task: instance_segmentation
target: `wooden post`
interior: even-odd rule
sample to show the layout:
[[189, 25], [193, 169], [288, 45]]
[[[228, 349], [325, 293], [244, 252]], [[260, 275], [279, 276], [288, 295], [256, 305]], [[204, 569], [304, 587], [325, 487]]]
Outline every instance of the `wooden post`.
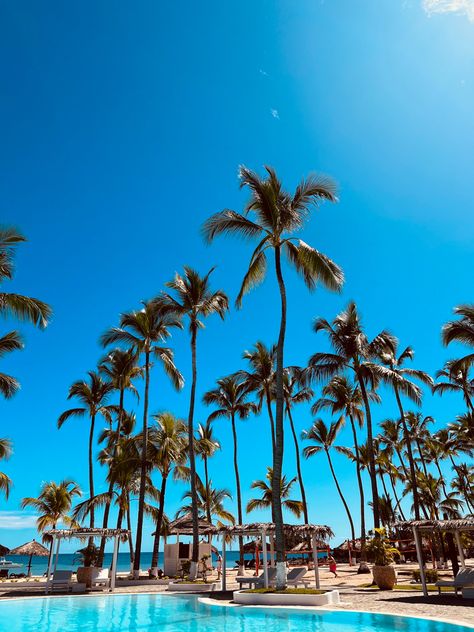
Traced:
[[45, 591], [47, 595], [49, 588], [49, 582], [50, 582], [52, 566], [53, 562], [54, 552], [55, 536], [52, 536], [52, 538], [50, 554], [48, 562], [47, 574], [46, 583], [46, 587]]
[[465, 558], [461, 540], [460, 534], [458, 530], [455, 530], [455, 537], [460, 559], [462, 569], [466, 569], [465, 562]]
[[226, 535], [224, 531], [222, 538], [222, 572], [221, 587], [222, 591], [226, 591], [227, 588], [226, 585]]
[[414, 525], [412, 528], [414, 536], [417, 555], [418, 562], [420, 570], [420, 575], [424, 597], [428, 596], [425, 572], [423, 561], [422, 544], [420, 534], [417, 528]]
[[275, 566], [275, 561], [274, 542], [274, 538], [272, 534], [270, 536], [270, 566], [273, 567]]
[[319, 571], [318, 556], [317, 539], [316, 534], [313, 534], [312, 538], [313, 558], [315, 578], [315, 581], [316, 589], [320, 590], [320, 580]]
[[264, 570], [264, 587], [268, 589], [268, 570], [267, 549], [266, 532], [264, 528], [261, 533], [262, 537], [262, 550]]
[[116, 573], [117, 561], [119, 546], [119, 535], [116, 535], [114, 539], [114, 545], [112, 561], [111, 569], [110, 586], [110, 591], [113, 592], [115, 588], [116, 578]]

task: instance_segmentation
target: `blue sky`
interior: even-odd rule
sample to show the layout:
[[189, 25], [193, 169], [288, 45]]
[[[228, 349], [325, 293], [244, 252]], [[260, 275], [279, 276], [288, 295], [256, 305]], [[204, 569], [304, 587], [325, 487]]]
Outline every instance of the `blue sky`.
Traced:
[[[205, 247], [198, 231], [207, 216], [227, 206], [240, 211], [246, 196], [238, 190], [237, 168], [242, 163], [259, 170], [266, 163], [273, 165], [289, 188], [313, 169], [331, 175], [339, 182], [340, 202], [317, 211], [304, 233], [304, 239], [336, 260], [344, 268], [347, 281], [341, 296], [319, 290], [312, 296], [290, 270], [285, 270], [289, 297], [287, 364], [304, 363], [311, 353], [325, 348], [325, 341], [310, 332], [314, 316], [332, 317], [352, 299], [357, 301], [370, 335], [388, 327], [406, 344], [415, 346], [417, 367], [433, 372], [458, 350], [441, 348], [439, 332], [455, 304], [471, 301], [474, 231], [472, 166], [474, 75], [474, 12], [472, 0], [365, 0], [356, 7], [350, 0], [253, 1], [188, 3], [34, 2], [24, 0], [0, 5], [0, 54], [3, 60], [0, 151], [2, 223], [17, 225], [30, 239], [18, 252], [16, 277], [7, 288], [43, 298], [54, 307], [54, 320], [44, 333], [24, 325], [27, 349], [3, 361], [2, 370], [19, 377], [23, 389], [12, 401], [1, 401], [2, 434], [14, 440], [14, 456], [1, 467], [15, 482], [9, 502], [0, 499], [0, 543], [14, 546], [34, 536], [33, 517], [19, 512], [20, 498], [38, 493], [42, 481], [72, 477], [86, 488], [87, 423], [72, 419], [58, 432], [56, 418], [68, 405], [66, 398], [70, 383], [92, 369], [102, 352], [96, 340], [107, 327], [117, 324], [119, 313], [156, 294], [184, 263], [204, 271], [217, 264], [212, 281], [235, 299], [251, 246], [228, 238]], [[277, 290], [271, 273], [263, 286], [246, 298], [241, 312], [232, 311], [225, 323], [211, 318], [199, 339], [199, 394], [212, 386], [216, 378], [241, 367], [241, 353], [256, 341], [274, 342], [278, 328]], [[313, 521], [331, 524], [340, 540], [348, 535], [347, 523], [322, 456], [303, 465]], [[244, 501], [250, 498], [250, 481], [263, 477], [270, 458], [267, 418], [263, 416], [238, 424]], [[187, 415], [189, 390], [174, 394], [158, 367], [152, 375], [151, 410]], [[210, 464], [213, 484], [233, 490], [230, 427], [223, 421], [215, 425], [224, 450]], [[442, 425], [462, 411], [462, 402], [453, 395], [443, 400], [426, 395], [424, 409]], [[355, 515], [358, 507], [353, 467], [337, 455], [334, 462]], [[179, 333], [173, 338], [177, 364], [189, 379], [190, 363], [187, 336]], [[394, 399], [386, 393], [375, 413], [377, 421], [396, 414]], [[184, 488], [177, 485], [169, 494], [168, 514], [177, 511]], [[304, 407], [294, 415], [299, 430], [309, 426], [312, 417]], [[294, 475], [294, 457], [288, 443], [284, 473]], [[208, 412], [199, 402], [196, 418], [204, 422]], [[104, 472], [96, 469], [98, 490], [104, 490]], [[145, 549], [151, 546], [151, 525], [146, 526]], [[351, 441], [345, 429], [339, 442]]]

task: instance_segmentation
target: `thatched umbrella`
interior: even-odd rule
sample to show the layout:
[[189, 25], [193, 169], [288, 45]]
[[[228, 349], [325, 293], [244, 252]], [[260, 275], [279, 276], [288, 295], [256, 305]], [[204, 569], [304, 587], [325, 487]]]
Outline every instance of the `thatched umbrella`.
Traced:
[[41, 544], [35, 540], [33, 540], [18, 547], [17, 547], [10, 551], [10, 555], [20, 555], [29, 556], [28, 569], [28, 576], [32, 575], [31, 574], [31, 564], [33, 556], [41, 556], [45, 557], [49, 556], [49, 550]]
[[0, 545], [0, 556], [3, 557], [9, 553], [10, 551], [10, 549], [2, 545]]

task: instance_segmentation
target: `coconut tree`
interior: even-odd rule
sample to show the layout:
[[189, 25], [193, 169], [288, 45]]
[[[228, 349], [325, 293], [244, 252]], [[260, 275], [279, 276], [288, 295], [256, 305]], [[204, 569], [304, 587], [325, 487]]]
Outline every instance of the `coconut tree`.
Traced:
[[369, 473], [371, 484], [373, 516], [375, 529], [380, 527], [380, 520], [378, 504], [379, 499], [375, 463], [375, 458], [372, 417], [369, 394], [369, 390], [375, 390], [379, 382], [379, 375], [375, 361], [382, 350], [391, 350], [394, 340], [388, 332], [383, 331], [370, 341], [364, 331], [358, 311], [354, 302], [350, 302], [347, 308], [337, 315], [332, 323], [322, 318], [316, 319], [313, 325], [313, 330], [317, 333], [322, 331], [327, 334], [332, 349], [330, 353], [316, 353], [310, 358], [307, 373], [308, 379], [324, 380], [340, 374], [347, 370], [351, 371], [360, 390], [365, 412], [369, 461]]
[[[89, 497], [94, 498], [93, 451], [93, 447], [95, 424], [98, 415], [103, 416], [106, 420], [110, 420], [111, 408], [108, 402], [113, 388], [112, 384], [105, 382], [97, 372], [93, 371], [88, 371], [88, 380], [80, 380], [73, 383], [69, 390], [68, 399], [74, 398], [80, 402], [82, 406], [69, 409], [63, 412], [59, 417], [57, 423], [58, 428], [61, 428], [64, 423], [69, 419], [73, 417], [83, 417], [88, 416], [90, 421], [89, 430], [88, 452], [89, 474]], [[90, 513], [90, 527], [94, 528], [94, 510], [92, 509]]]
[[351, 537], [354, 542], [355, 538], [355, 531], [352, 516], [349, 507], [343, 494], [338, 480], [336, 475], [330, 453], [342, 424], [340, 420], [327, 426], [322, 419], [316, 419], [310, 429], [302, 431], [302, 439], [313, 443], [309, 446], [306, 446], [303, 450], [304, 458], [309, 458], [323, 451], [326, 455], [331, 473], [348, 518], [351, 531]]
[[[23, 347], [23, 342], [21, 337], [16, 331], [12, 331], [1, 337], [0, 338], [0, 359], [2, 358], [7, 354], [17, 350], [21, 350]], [[0, 391], [6, 400], [10, 398], [19, 390], [20, 386], [19, 382], [13, 377], [4, 373], [0, 373]]]
[[185, 423], [169, 412], [165, 412], [153, 415], [155, 423], [149, 430], [149, 440], [150, 446], [149, 451], [151, 461], [161, 474], [161, 484], [152, 558], [151, 567], [151, 573], [157, 577], [158, 569], [158, 561], [159, 543], [164, 512], [167, 481], [175, 466], [186, 462], [187, 438], [187, 428]]
[[[243, 420], [248, 418], [251, 414], [257, 412], [257, 406], [252, 402], [248, 402], [249, 392], [248, 384], [240, 380], [238, 376], [232, 375], [217, 380], [217, 388], [211, 390], [205, 393], [203, 397], [203, 402], [207, 405], [215, 406], [217, 408], [209, 415], [209, 420], [213, 421], [220, 418], [230, 419], [233, 439], [233, 456], [235, 480], [236, 484], [237, 502], [238, 524], [243, 524], [241, 487], [238, 460], [238, 444], [236, 426], [236, 418]], [[243, 539], [239, 537], [240, 562], [240, 566], [243, 567]]]
[[379, 424], [382, 432], [380, 439], [386, 445], [391, 447], [393, 451], [397, 456], [405, 478], [409, 478], [410, 475], [405, 462], [405, 457], [403, 453], [403, 442], [400, 437], [400, 420], [386, 419]]
[[120, 326], [109, 330], [102, 335], [101, 342], [104, 347], [118, 343], [132, 349], [144, 358], [144, 369], [145, 381], [144, 394], [141, 457], [141, 471], [134, 564], [133, 575], [138, 578], [140, 569], [143, 523], [145, 508], [146, 478], [147, 470], [148, 422], [150, 376], [153, 358], [159, 361], [174, 387], [179, 390], [183, 387], [184, 381], [174, 362], [174, 355], [172, 349], [161, 344], [169, 338], [174, 328], [181, 328], [180, 319], [162, 308], [158, 301], [142, 301], [142, 309], [129, 313], [122, 314], [120, 318]]
[[74, 498], [82, 495], [80, 488], [75, 482], [69, 479], [66, 479], [58, 483], [53, 481], [43, 483], [38, 497], [25, 497], [21, 502], [21, 508], [32, 507], [36, 511], [38, 515], [36, 523], [39, 532], [43, 532], [48, 528], [56, 529], [60, 522], [67, 526], [71, 526], [75, 524], [73, 519], [68, 515], [71, 509]]
[[[454, 308], [454, 315], [461, 317], [457, 320], [448, 322], [442, 327], [442, 343], [447, 346], [453, 342], [458, 342], [469, 346], [474, 347], [474, 305], [459, 305]], [[462, 359], [468, 362], [474, 362], [474, 353]]]
[[[0, 438], [0, 460], [8, 460], [12, 453], [12, 445], [10, 440], [6, 438]], [[10, 477], [6, 474], [0, 471], [0, 492], [4, 494], [5, 498], [8, 499], [12, 484]]]
[[189, 267], [185, 266], [183, 275], [177, 273], [172, 281], [165, 285], [172, 290], [172, 294], [163, 292], [157, 301], [163, 310], [173, 316], [180, 319], [187, 318], [189, 324], [192, 370], [192, 379], [188, 420], [188, 451], [191, 481], [193, 536], [193, 548], [190, 574], [191, 580], [196, 578], [199, 550], [199, 534], [194, 443], [194, 414], [197, 379], [197, 334], [199, 329], [204, 327], [203, 319], [217, 313], [223, 320], [228, 309], [228, 298], [222, 290], [213, 291], [210, 286], [210, 276], [215, 268], [212, 268], [205, 276], [200, 276], [198, 272]]
[[[262, 491], [260, 498], [251, 499], [248, 503], [246, 508], [247, 514], [255, 510], [260, 510], [272, 508], [273, 504], [273, 472], [271, 467], [267, 467], [267, 473], [264, 480], [257, 480], [251, 483], [251, 488]], [[303, 505], [301, 501], [289, 498], [293, 487], [297, 480], [296, 476], [289, 480], [283, 475], [280, 482], [280, 495], [282, 506], [299, 519], [303, 511]]]
[[[196, 483], [198, 514], [203, 518], [209, 505], [211, 516], [211, 524], [213, 517], [217, 518], [218, 524], [223, 524], [222, 521], [235, 525], [235, 519], [232, 513], [225, 509], [224, 502], [228, 499], [233, 499], [228, 489], [221, 489], [213, 488], [211, 479], [207, 489], [200, 479], [196, 479]], [[182, 499], [191, 501], [191, 504], [186, 504], [181, 507], [177, 514], [177, 518], [192, 512], [192, 493], [190, 489], [184, 494]]]
[[[240, 187], [249, 189], [250, 197], [243, 214], [225, 210], [210, 217], [204, 225], [204, 236], [209, 243], [219, 234], [234, 234], [249, 239], [258, 239], [258, 244], [252, 255], [236, 301], [237, 305], [241, 305], [243, 296], [264, 279], [267, 265], [267, 252], [273, 254], [281, 306], [279, 335], [277, 345], [276, 386], [275, 447], [273, 458], [273, 510], [275, 525], [277, 572], [277, 588], [284, 588], [286, 580], [285, 551], [282, 508], [280, 493], [284, 444], [284, 349], [287, 313], [287, 296], [280, 257], [285, 254], [290, 264], [303, 278], [308, 288], [313, 291], [319, 281], [330, 290], [340, 290], [343, 283], [343, 271], [328, 257], [295, 236], [303, 227], [312, 207], [325, 200], [336, 202], [336, 186], [330, 178], [312, 175], [300, 181], [292, 195], [286, 191], [273, 168], [267, 166], [265, 178], [245, 167], [240, 168]], [[249, 217], [253, 212], [254, 220]]]
[[[209, 483], [208, 460], [214, 456], [215, 452], [221, 449], [221, 445], [214, 435], [214, 429], [212, 424], [212, 420], [208, 419], [204, 425], [198, 424], [195, 442], [195, 453], [202, 459], [204, 467], [205, 483], [206, 490], [209, 490]], [[209, 504], [206, 508], [206, 517], [209, 523], [211, 521], [211, 516]], [[207, 493], [207, 498], [209, 498], [209, 493]]]
[[433, 386], [433, 392], [442, 395], [448, 392], [461, 393], [470, 414], [474, 413], [474, 406], [473, 402], [474, 396], [474, 379], [470, 377], [471, 363], [465, 357], [460, 360], [448, 360], [442, 369], [436, 372], [435, 378], [438, 380], [443, 377], [443, 381], [436, 382]]

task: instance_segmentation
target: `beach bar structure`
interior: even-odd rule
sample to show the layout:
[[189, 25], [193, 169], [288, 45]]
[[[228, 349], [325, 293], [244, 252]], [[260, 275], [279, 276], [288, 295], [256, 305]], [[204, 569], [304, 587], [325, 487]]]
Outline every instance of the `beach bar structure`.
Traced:
[[463, 532], [474, 532], [474, 518], [462, 518], [464, 519], [442, 520], [416, 520], [404, 521], [396, 523], [395, 527], [399, 529], [411, 529], [414, 537], [418, 563], [420, 570], [420, 577], [424, 596], [428, 596], [427, 584], [423, 558], [422, 543], [422, 536], [437, 534], [448, 533], [453, 534], [457, 546], [460, 565], [462, 569], [466, 569], [465, 558], [460, 535]]
[[91, 538], [97, 538], [114, 539], [114, 544], [112, 562], [110, 573], [110, 591], [113, 592], [115, 588], [117, 565], [117, 560], [120, 540], [125, 541], [130, 537], [130, 532], [126, 529], [92, 528], [73, 528], [69, 529], [53, 529], [45, 533], [51, 540], [51, 553], [48, 565], [46, 585], [46, 593], [48, 592], [50, 584], [50, 580], [57, 568], [60, 546], [62, 540], [78, 539], [82, 541], [85, 541]]
[[[193, 536], [192, 515], [189, 513], [169, 523], [168, 527], [164, 536], [164, 574], [171, 577], [176, 576], [181, 570], [182, 563], [192, 559], [193, 544], [180, 541], [180, 536]], [[207, 521], [203, 519], [199, 519], [199, 536], [210, 536], [218, 534], [218, 529]], [[200, 541], [199, 545], [198, 560], [206, 556], [211, 560], [212, 550], [212, 543]], [[168, 543], [168, 536], [176, 536], [176, 542]], [[211, 568], [211, 562], [206, 565]]]
[[[222, 537], [222, 590], [226, 591], [226, 541], [228, 538], [251, 537], [257, 537], [261, 539], [263, 563], [264, 583], [264, 587], [268, 589], [268, 573], [269, 549], [266, 536], [270, 536], [270, 563], [274, 565], [274, 553], [273, 538], [275, 531], [275, 525], [272, 523], [250, 523], [240, 525], [224, 526], [219, 529], [220, 534]], [[313, 558], [316, 588], [320, 589], [320, 583], [318, 559], [318, 543], [323, 540], [333, 537], [333, 533], [330, 527], [323, 525], [308, 524], [296, 525], [284, 524], [283, 529], [285, 537], [297, 537], [311, 541], [311, 546]]]

